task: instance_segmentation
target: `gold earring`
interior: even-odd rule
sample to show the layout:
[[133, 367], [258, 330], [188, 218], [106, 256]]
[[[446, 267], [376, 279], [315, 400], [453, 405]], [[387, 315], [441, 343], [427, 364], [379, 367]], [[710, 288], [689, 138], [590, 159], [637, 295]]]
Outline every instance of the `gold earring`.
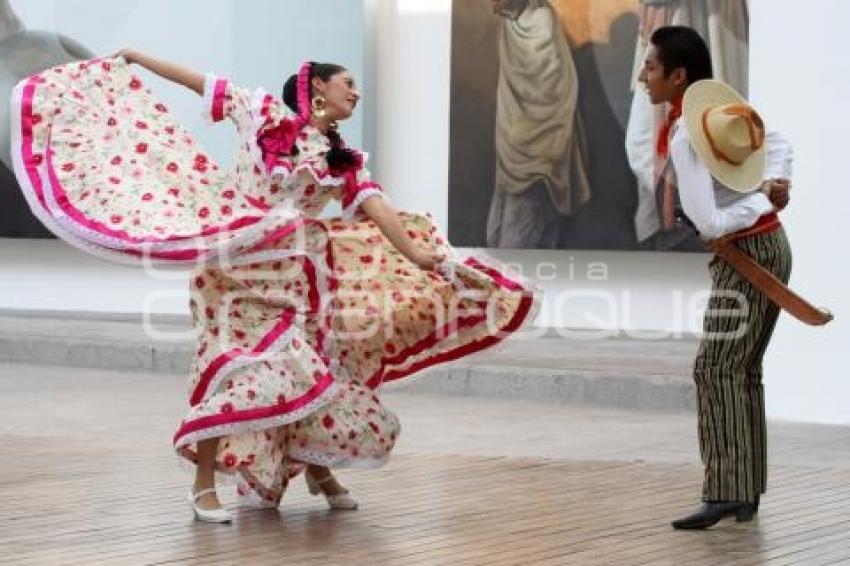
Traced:
[[320, 94], [315, 96], [311, 100], [311, 109], [313, 117], [320, 119], [325, 117], [326, 113], [327, 102], [324, 96]]

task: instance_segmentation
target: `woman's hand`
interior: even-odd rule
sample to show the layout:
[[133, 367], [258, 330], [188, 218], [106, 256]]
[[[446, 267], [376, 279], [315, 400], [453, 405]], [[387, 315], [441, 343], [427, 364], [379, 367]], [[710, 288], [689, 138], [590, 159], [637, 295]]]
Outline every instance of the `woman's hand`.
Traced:
[[136, 63], [136, 52], [131, 49], [126, 48], [120, 50], [111, 56], [111, 58], [115, 59], [123, 57], [125, 61], [129, 64]]
[[113, 58], [123, 57], [128, 64], [136, 64], [162, 77], [185, 87], [193, 91], [202, 96], [203, 94], [205, 78], [203, 74], [167, 61], [155, 58], [131, 49], [123, 49], [113, 54]]
[[423, 270], [432, 271], [435, 267], [446, 259], [444, 255], [439, 253], [417, 251], [412, 257], [408, 258], [414, 263]]
[[427, 270], [432, 270], [439, 264], [445, 260], [445, 255], [429, 251], [422, 250], [417, 243], [409, 237], [399, 218], [399, 214], [385, 199], [378, 196], [369, 197], [361, 204], [361, 208], [377, 225], [381, 231], [394, 247], [412, 262], [422, 269]]

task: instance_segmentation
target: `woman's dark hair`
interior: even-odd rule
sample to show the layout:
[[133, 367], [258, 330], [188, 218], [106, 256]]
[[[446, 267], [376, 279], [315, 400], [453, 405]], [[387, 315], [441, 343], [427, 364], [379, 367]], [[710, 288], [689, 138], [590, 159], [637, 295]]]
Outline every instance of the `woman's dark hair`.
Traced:
[[650, 38], [651, 44], [656, 47], [657, 56], [663, 67], [665, 77], [678, 68], [685, 68], [689, 85], [700, 80], [713, 78], [713, 72], [710, 53], [705, 42], [695, 29], [683, 26], [665, 26], [656, 30]]
[[[346, 68], [340, 65], [328, 63], [315, 63], [311, 62], [310, 80], [317, 77], [326, 82], [333, 76], [346, 70]], [[299, 112], [297, 97], [297, 83], [298, 75], [294, 74], [288, 78], [283, 87], [282, 96], [284, 103], [298, 115]]]
[[[329, 168], [333, 171], [339, 171], [358, 163], [358, 158], [355, 152], [345, 147], [344, 142], [336, 130], [329, 130], [326, 134], [330, 142], [331, 147], [326, 156]], [[330, 80], [333, 76], [346, 70], [342, 65], [329, 63], [311, 63], [310, 80], [317, 77], [324, 81]], [[282, 92], [283, 101], [294, 113], [299, 114], [297, 87], [298, 74], [289, 77], [285, 83]], [[293, 148], [294, 153], [298, 150]]]

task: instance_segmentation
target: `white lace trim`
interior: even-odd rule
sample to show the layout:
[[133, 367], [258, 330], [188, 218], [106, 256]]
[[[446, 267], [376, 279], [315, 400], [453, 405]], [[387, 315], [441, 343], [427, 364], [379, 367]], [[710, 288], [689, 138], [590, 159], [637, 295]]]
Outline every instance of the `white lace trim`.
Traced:
[[[324, 186], [342, 186], [346, 182], [344, 178], [330, 174], [325, 161], [325, 156], [330, 149], [326, 136], [313, 126], [308, 125], [303, 128], [309, 133], [306, 142], [296, 142], [299, 152], [297, 165], [292, 168], [280, 165], [273, 167], [270, 173], [271, 176], [279, 175], [284, 183], [296, 178], [299, 173], [306, 171], [310, 173], [314, 181]], [[361, 152], [363, 162], [362, 169], [365, 170], [370, 156], [367, 152]], [[325, 166], [320, 166], [323, 161]]]
[[[241, 247], [249, 247], [263, 237], [265, 230], [282, 222], [285, 224], [296, 220], [301, 216], [300, 212], [294, 209], [291, 202], [283, 202], [264, 214], [263, 218], [254, 224], [234, 231], [224, 231], [208, 237], [197, 237], [177, 242], [137, 243], [130, 243], [99, 233], [79, 224], [59, 209], [51, 190], [45, 190], [44, 195], [54, 219], [66, 229], [87, 242], [91, 242], [101, 247], [121, 252], [128, 250], [136, 251], [143, 254], [195, 250], [199, 252], [197, 259], [183, 260], [176, 260], [157, 258], [145, 258], [154, 263], [195, 263], [208, 260]], [[134, 264], [146, 260], [141, 257], [131, 256]]]
[[252, 354], [241, 355], [234, 358], [221, 367], [207, 386], [202, 397], [203, 401], [207, 400], [209, 395], [215, 393], [221, 383], [230, 373], [247, 366], [265, 361], [276, 356], [283, 345], [291, 341], [295, 334], [299, 333], [298, 328], [293, 324], [262, 353], [251, 355]]
[[[441, 264], [440, 271], [451, 281], [454, 288], [459, 291], [468, 288], [457, 273], [458, 269], [475, 269], [464, 263], [465, 259], [471, 257], [477, 260], [484, 265], [505, 274], [505, 277], [520, 284], [524, 290], [532, 293], [532, 303], [525, 317], [519, 327], [508, 334], [502, 340], [479, 351], [489, 351], [494, 352], [504, 348], [506, 340], [511, 339], [533, 324], [540, 310], [543, 294], [539, 286], [520, 275], [507, 270], [506, 266], [494, 259], [484, 254], [477, 253], [465, 256], [463, 260], [450, 259]], [[457, 333], [448, 338], [443, 340], [439, 343], [439, 350], [427, 350], [417, 355], [408, 357], [397, 364], [390, 364], [386, 366], [384, 374], [394, 370], [403, 372], [417, 363], [437, 356], [442, 353], [467, 344], [473, 344], [478, 341], [489, 337], [490, 334], [479, 336], [467, 341], [460, 341]], [[429, 365], [425, 370], [388, 382], [381, 382], [378, 388], [414, 381], [418, 378], [427, 376], [427, 371], [458, 360], [450, 360]]]
[[525, 291], [532, 293], [532, 303], [527, 314], [521, 325], [503, 340], [487, 348], [488, 351], [497, 352], [506, 349], [505, 341], [520, 334], [533, 325], [539, 314], [542, 306], [544, 291], [538, 284], [524, 276], [508, 269], [503, 262], [477, 250], [474, 254], [466, 254], [459, 259], [455, 259], [448, 262], [447, 268], [451, 273], [453, 287], [462, 290], [466, 288], [461, 279], [457, 274], [458, 265], [463, 269], [476, 269], [464, 263], [467, 259], [473, 258], [486, 267], [496, 270], [506, 278], [518, 283]]
[[290, 457], [305, 463], [334, 468], [377, 469], [387, 464], [390, 458], [389, 454], [382, 457], [360, 457], [346, 456], [339, 454], [330, 454], [314, 450], [304, 449], [297, 447], [290, 447], [289, 452]]
[[251, 113], [256, 131], [254, 137], [258, 134], [260, 129], [265, 124], [266, 120], [262, 113], [266, 97], [269, 93], [262, 88], [257, 88], [253, 94], [251, 102]]
[[303, 215], [293, 207], [291, 201], [287, 199], [275, 206], [257, 223], [249, 227], [241, 229], [236, 235], [215, 248], [215, 256], [221, 256], [226, 254], [238, 256], [240, 252], [249, 249], [257, 244], [266, 235], [266, 231], [278, 226], [283, 226], [296, 221]]
[[[35, 216], [55, 234], [71, 245], [95, 256], [119, 263], [137, 265], [143, 262], [166, 265], [192, 265], [213, 260], [222, 254], [237, 254], [250, 248], [263, 238], [267, 229], [296, 220], [302, 215], [290, 202], [279, 203], [258, 222], [250, 227], [241, 228], [237, 232], [227, 231], [215, 235], [168, 242], [132, 243], [100, 233], [78, 223], [61, 210], [52, 191], [47, 173], [46, 159], [36, 172], [43, 184], [43, 192], [46, 208], [42, 206], [23, 163], [21, 119], [21, 102], [26, 79], [15, 88], [12, 104], [13, 108], [12, 125], [13, 152], [14, 168], [26, 199]], [[323, 175], [311, 161], [299, 165], [291, 172], [282, 167], [290, 183], [297, 182], [297, 175], [306, 170], [317, 183], [331, 186], [343, 184], [345, 179]], [[182, 260], [178, 259], [152, 258], [145, 254], [161, 252], [176, 252], [189, 250], [197, 251], [199, 255], [195, 258]], [[210, 72], [205, 79], [205, 96], [210, 100], [204, 104], [210, 106], [214, 91], [214, 84], [220, 78]], [[126, 251], [140, 252], [142, 256], [131, 254]], [[364, 164], [368, 156], [364, 153]]]
[[[99, 257], [126, 264], [138, 264], [145, 261], [156, 264], [194, 264], [211, 260], [217, 256], [231, 253], [240, 247], [249, 248], [264, 237], [266, 230], [281, 223], [285, 224], [297, 220], [302, 214], [292, 206], [291, 200], [277, 205], [254, 225], [240, 229], [236, 232], [226, 231], [207, 237], [192, 238], [177, 242], [131, 243], [99, 233], [77, 223], [61, 210], [49, 185], [46, 161], [39, 167], [38, 174], [43, 184], [43, 194], [48, 210], [42, 207], [23, 165], [23, 157], [18, 150], [15, 154], [15, 161], [19, 162], [17, 176], [26, 180], [24, 193], [34, 213], [52, 232], [76, 247]], [[146, 254], [161, 252], [176, 252], [188, 250], [196, 250], [200, 253], [196, 258], [183, 260], [156, 258], [127, 254], [128, 249]], [[20, 113], [14, 119], [18, 123], [16, 147], [20, 147]], [[16, 101], [20, 112], [20, 96]]]
[[345, 179], [334, 176], [320, 169], [315, 166], [314, 159], [311, 159], [298, 164], [291, 169], [281, 165], [276, 165], [270, 173], [270, 176], [279, 176], [282, 183], [295, 183], [299, 174], [303, 172], [309, 173], [315, 182], [323, 186], [341, 186], [345, 184]]
[[65, 213], [57, 202], [49, 176], [46, 158], [37, 169], [39, 177], [42, 183], [42, 193], [49, 213], [58, 225], [85, 241], [106, 248], [120, 252], [128, 250], [155, 252], [164, 252], [199, 249], [196, 239], [183, 240], [175, 242], [140, 243], [130, 243], [114, 237], [106, 235], [80, 224]]
[[[467, 254], [456, 260], [457, 264], [462, 265], [466, 268], [473, 269], [464, 262], [471, 258], [476, 260], [484, 266], [502, 273], [504, 277], [517, 283], [526, 290], [533, 293], [534, 303], [532, 306], [536, 318], [544, 292], [541, 286], [525, 276], [508, 269], [504, 263], [480, 251], [477, 251], [473, 254]], [[531, 314], [531, 309], [528, 314]]]
[[[216, 243], [222, 244], [222, 236], [233, 232], [225, 231], [209, 236], [199, 236], [176, 241], [144, 242], [145, 243], [129, 242], [122, 239], [104, 234], [79, 223], [64, 212], [56, 200], [48, 172], [48, 163], [46, 158], [37, 169], [42, 185], [42, 191], [48, 212], [52, 217], [52, 221], [45, 221], [39, 217], [48, 227], [61, 226], [58, 235], [70, 233], [88, 243], [119, 252], [130, 250], [143, 253], [174, 252], [196, 250], [200, 252], [198, 259], [178, 260], [156, 259], [157, 262], [195, 263], [216, 254]], [[14, 119], [17, 125], [14, 134], [17, 143], [14, 147], [21, 148], [20, 112], [23, 87], [15, 92], [14, 109], [19, 113]], [[43, 210], [23, 164], [23, 157], [19, 148], [14, 152], [21, 162], [20, 170], [26, 180], [32, 195], [38, 204], [35, 210]], [[240, 241], [257, 232], [261, 233], [268, 216], [253, 226], [241, 229], [239, 235], [245, 234]], [[130, 260], [121, 260], [126, 263], [138, 263], [142, 258], [130, 255]], [[115, 258], [125, 254], [115, 254], [107, 252], [106, 254], [95, 254], [102, 257]], [[298, 212], [293, 210], [287, 217], [298, 217]]]
[[[128, 242], [122, 239], [109, 236], [79, 224], [62, 211], [55, 199], [48, 175], [40, 172], [40, 176], [45, 186], [45, 199], [49, 204], [51, 213], [58, 222], [64, 225], [66, 229], [75, 233], [84, 240], [118, 251], [132, 250], [144, 253], [171, 252], [194, 250], [201, 252], [198, 259], [186, 260], [156, 260], [166, 262], [195, 263], [217, 253], [214, 250], [216, 243], [221, 243], [222, 235], [231, 233], [227, 231], [209, 236], [198, 236], [176, 241], [141, 243]], [[220, 80], [228, 80], [209, 72], [205, 77], [203, 108], [207, 118], [212, 122], [212, 108], [216, 83]], [[138, 263], [138, 258], [131, 257], [130, 263]]]
[[[273, 211], [278, 214], [266, 213], [267, 217], [253, 226], [240, 229], [236, 232], [226, 231], [209, 236], [200, 236], [181, 240], [139, 243], [104, 234], [79, 223], [62, 211], [57, 202], [50, 183], [45, 161], [39, 168], [38, 174], [43, 184], [43, 192], [47, 210], [43, 210], [40, 205], [33, 207], [29, 197], [31, 207], [37, 215], [54, 233], [80, 249], [97, 256], [122, 263], [135, 264], [145, 261], [160, 264], [195, 264], [212, 259], [218, 255], [231, 252], [236, 249], [247, 246], [261, 238], [265, 229], [282, 219], [287, 221], [296, 219], [300, 214], [297, 210], [278, 205]], [[288, 184], [297, 183], [299, 173], [306, 170], [318, 184], [332, 186], [344, 184], [344, 179], [327, 175], [309, 161], [299, 165], [291, 172], [281, 166], [276, 170], [285, 172], [285, 180]], [[211, 117], [211, 106], [215, 91], [215, 85], [218, 80], [225, 80], [211, 73], [205, 77], [204, 104]], [[196, 251], [199, 255], [195, 258], [183, 260], [147, 257], [146, 253]], [[258, 88], [254, 102], [261, 106], [266, 93]], [[20, 94], [18, 94], [16, 122], [20, 123]], [[20, 142], [21, 131], [19, 126], [14, 133]], [[34, 189], [30, 187], [29, 196], [34, 196], [38, 203]], [[124, 253], [127, 251], [139, 252], [142, 256]], [[256, 138], [252, 137], [251, 141], [256, 146]], [[47, 214], [52, 215], [50, 219], [45, 218]]]
[[233, 435], [241, 433], [268, 429], [283, 426], [301, 420], [330, 402], [338, 394], [340, 385], [335, 382], [318, 397], [299, 409], [282, 415], [209, 427], [189, 433], [177, 439], [174, 446], [178, 453], [181, 448], [187, 447], [207, 439]]
[[212, 112], [215, 90], [215, 86], [220, 77], [209, 71], [205, 76], [202, 99], [201, 114], [206, 124], [210, 125], [214, 123]]
[[382, 190], [374, 187], [362, 190], [357, 194], [352, 202], [342, 212], [342, 217], [346, 220], [350, 220], [352, 219], [362, 203], [369, 198], [373, 196], [379, 196], [382, 198], [386, 198]]
[[[83, 250], [94, 255], [122, 263], [137, 264], [141, 261], [150, 261], [157, 263], [193, 264], [210, 259], [218, 255], [259, 240], [266, 228], [282, 220], [286, 222], [297, 219], [300, 213], [292, 207], [291, 202], [285, 202], [269, 211], [262, 220], [252, 226], [240, 229], [236, 232], [226, 230], [210, 236], [199, 236], [177, 241], [138, 243], [107, 235], [80, 224], [65, 213], [57, 203], [48, 177], [46, 161], [39, 168], [38, 174], [43, 184], [43, 191], [48, 213], [53, 217], [48, 221], [39, 203], [37, 207], [31, 207], [40, 219], [57, 235]], [[123, 253], [128, 250], [145, 253], [192, 251], [199, 251], [198, 258], [183, 260], [145, 258]], [[218, 77], [210, 73], [205, 80], [205, 106], [211, 111], [211, 103]], [[20, 94], [16, 98], [18, 147], [20, 147]], [[34, 188], [30, 186], [30, 195], [38, 201]], [[239, 235], [227, 238], [235, 233]], [[26, 173], [25, 168], [19, 168]]]
[[227, 263], [232, 266], [241, 266], [272, 261], [282, 260], [305, 256], [315, 263], [316, 256], [320, 254], [307, 253], [296, 250], [274, 249], [257, 252], [254, 252], [245, 254], [241, 254]]
[[472, 257], [485, 266], [496, 270], [505, 275], [503, 276], [517, 283], [527, 292], [532, 293], [532, 302], [524, 322], [511, 334], [516, 334], [532, 325], [539, 315], [544, 295], [544, 291], [542, 287], [535, 282], [525, 276], [510, 270], [501, 262], [483, 252], [477, 252], [473, 255], [464, 256], [464, 260], [467, 258]]
[[[23, 91], [29, 79], [25, 79], [17, 84], [12, 94], [11, 111], [11, 140], [13, 167], [15, 174], [24, 196], [34, 216], [40, 221], [53, 233], [72, 246], [97, 257], [122, 264], [137, 264], [139, 259], [129, 257], [123, 253], [97, 246], [67, 230], [51, 215], [49, 210], [43, 207], [24, 163], [22, 149], [22, 127], [21, 118]], [[39, 173], [40, 178], [44, 177]]]

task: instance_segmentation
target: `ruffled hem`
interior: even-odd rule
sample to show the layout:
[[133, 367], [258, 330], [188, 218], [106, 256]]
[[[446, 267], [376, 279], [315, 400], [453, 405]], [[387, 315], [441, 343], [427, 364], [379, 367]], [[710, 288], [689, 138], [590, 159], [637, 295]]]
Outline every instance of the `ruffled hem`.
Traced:
[[31, 175], [25, 163], [27, 157], [32, 151], [23, 145], [23, 138], [22, 109], [23, 91], [27, 84], [27, 79], [17, 84], [13, 92], [11, 107], [11, 140], [13, 168], [23, 194], [34, 216], [55, 235], [76, 248], [97, 257], [107, 260], [125, 264], [139, 264], [139, 258], [128, 255], [120, 251], [103, 247], [79, 235], [64, 225], [52, 214], [41, 189], [42, 185], [42, 177], [38, 175]]
[[377, 469], [386, 465], [390, 459], [390, 454], [380, 458], [368, 457], [363, 457], [345, 456], [336, 453], [330, 454], [313, 450], [298, 448], [290, 448], [289, 452], [290, 458], [302, 463], [322, 466], [333, 469], [349, 468], [370, 470]]
[[[226, 422], [204, 426], [200, 426], [195, 430], [183, 432], [184, 429], [191, 428], [192, 424], [210, 417], [202, 417], [193, 421], [187, 421], [175, 435], [174, 440], [174, 447], [178, 452], [203, 440], [228, 436], [280, 427], [303, 419], [328, 404], [339, 392], [340, 385], [331, 379], [325, 384], [319, 384], [320, 391], [309, 392], [303, 397], [313, 397], [305, 402], [300, 399], [294, 400], [298, 407], [280, 414], [267, 417], [251, 418], [240, 421]], [[223, 420], [240, 418], [239, 412], [215, 415], [217, 419]], [[268, 407], [270, 411], [277, 407]]]
[[[258, 510], [272, 510], [278, 508], [288, 486], [278, 495], [272, 490], [256, 481], [247, 469], [239, 466], [232, 468], [225, 468], [217, 463], [215, 470], [215, 481], [216, 487], [229, 486], [236, 489], [237, 503], [240, 507]], [[349, 469], [372, 470], [380, 468], [386, 465], [390, 459], [389, 455], [380, 458], [364, 457], [337, 458], [328, 457], [322, 453], [316, 452], [308, 454], [300, 450], [290, 456], [293, 461], [287, 461], [287, 484], [300, 475], [309, 464], [324, 466], [333, 469]], [[189, 471], [194, 470], [193, 453], [185, 448], [177, 451], [178, 458], [184, 470]], [[250, 482], [254, 482], [259, 489], [248, 488], [246, 493], [241, 490]], [[264, 497], [260, 492], [266, 493], [268, 497]]]
[[[541, 309], [543, 293], [538, 286], [523, 276], [513, 273], [511, 278], [523, 285], [531, 295], [532, 299], [527, 312], [519, 321], [519, 311], [506, 326], [511, 326], [512, 330], [501, 330], [494, 336], [489, 334], [471, 342], [472, 347], [453, 354], [450, 349], [445, 351], [427, 351], [409, 357], [400, 365], [391, 370], [397, 372], [392, 379], [381, 381], [380, 386], [391, 389], [415, 382], [421, 378], [427, 378], [429, 374], [426, 370], [433, 369], [475, 353], [485, 350], [492, 353], [506, 350], [506, 339], [512, 337], [520, 339], [529, 328], [533, 327]], [[473, 259], [492, 269], [503, 269], [499, 261], [477, 252], [463, 260], [450, 260], [441, 267], [447, 272], [453, 272], [457, 265], [465, 265], [466, 261]], [[449, 277], [456, 281], [458, 288], [463, 288], [457, 273], [452, 273]]]
[[[134, 236], [102, 226], [101, 222], [76, 209], [68, 200], [52, 162], [49, 137], [39, 154], [46, 157], [39, 163], [32, 158], [36, 151], [30, 129], [33, 125], [32, 104], [36, 90], [45, 81], [39, 74], [20, 82], [13, 91], [12, 110], [12, 133], [14, 169], [26, 199], [35, 216], [58, 236], [76, 247], [99, 257], [123, 263], [138, 263], [147, 261], [181, 263], [194, 263], [207, 260], [233, 249], [249, 244], [271, 226], [294, 220], [302, 215], [288, 203], [282, 203], [258, 216], [243, 216], [222, 225], [210, 227], [195, 233], [166, 236]], [[87, 65], [97, 64], [101, 60], [92, 60]], [[210, 87], [204, 93], [212, 96]]]
[[274, 358], [283, 348], [284, 344], [289, 344], [298, 331], [296, 327], [290, 327], [270, 344], [267, 350], [265, 349], [240, 355], [233, 357], [216, 371], [214, 376], [203, 388], [204, 390], [197, 402], [201, 402], [207, 398], [207, 392], [212, 392], [216, 391], [223, 380], [233, 372], [239, 369]]
[[320, 159], [302, 159], [296, 164], [283, 160], [279, 160], [277, 165], [271, 170], [270, 175], [277, 178], [279, 182], [284, 183], [294, 181], [300, 173], [305, 172], [309, 174], [313, 179], [317, 183], [324, 186], [341, 186], [345, 184], [345, 179], [331, 174]]
[[480, 272], [497, 283], [502, 289], [521, 293], [519, 304], [510, 319], [494, 332], [487, 332], [479, 337], [453, 347], [452, 342], [457, 337], [461, 327], [472, 327], [487, 320], [457, 319], [450, 324], [457, 325], [451, 333], [443, 332], [436, 332], [412, 345], [394, 356], [399, 362], [386, 361], [366, 382], [367, 387], [376, 389], [387, 383], [397, 382], [418, 373], [492, 347], [532, 324], [538, 315], [543, 295], [537, 287], [523, 281], [520, 276], [512, 274], [510, 278], [498, 272], [498, 268], [488, 266], [473, 256], [462, 261], [450, 259], [439, 267], [457, 290], [461, 290], [466, 287], [457, 272], [458, 269], [472, 269]]
[[[345, 178], [331, 173], [324, 159], [324, 152], [312, 151], [308, 154], [299, 154], [297, 163], [285, 158], [279, 158], [276, 165], [272, 168], [269, 174], [274, 177], [280, 182], [286, 182], [297, 177], [298, 173], [305, 172], [309, 173], [315, 182], [325, 186], [344, 186], [346, 182]], [[362, 153], [363, 164], [360, 170], [365, 170], [368, 159], [368, 153]]]
[[[76, 207], [62, 183], [62, 174], [57, 171], [52, 160], [52, 142], [48, 136], [43, 142], [36, 142], [32, 103], [46, 80], [40, 73], [22, 81], [14, 89], [12, 138], [15, 171], [32, 212], [56, 235], [88, 253], [112, 261], [129, 264], [154, 263], [198, 264], [252, 245], [269, 228], [298, 219], [302, 215], [288, 199], [271, 208], [257, 208], [231, 220], [207, 227], [184, 217], [192, 228], [179, 230], [176, 224], [160, 220], [165, 229], [156, 233], [150, 228], [133, 229], [109, 225], [107, 209], [95, 216]], [[331, 174], [324, 159], [328, 146], [319, 141], [317, 131], [307, 136], [296, 160], [281, 159], [271, 172], [282, 184], [304, 183], [303, 174], [322, 186], [345, 186], [346, 178]], [[252, 110], [258, 131], [271, 117], [272, 97], [258, 88], [252, 100]], [[211, 73], [205, 77], [203, 100], [204, 114], [212, 120], [222, 79]], [[75, 65], [74, 72], [90, 74], [79, 81], [94, 80], [99, 72], [93, 67], [98, 64], [108, 73], [114, 72], [108, 61], [97, 59]], [[31, 159], [35, 153], [45, 156], [39, 163]], [[354, 207], [347, 207], [346, 218], [352, 218]], [[249, 138], [246, 143], [257, 145], [256, 136]], [[127, 66], [124, 61], [116, 61], [115, 66]], [[364, 167], [368, 156], [363, 154]]]
[[[476, 338], [465, 338], [462, 343], [454, 345], [462, 331], [483, 324], [488, 325], [487, 317], [480, 319], [460, 318], [450, 322], [445, 329], [435, 329], [434, 333], [410, 345], [384, 362], [366, 381], [366, 386], [375, 390], [385, 383], [398, 381], [425, 370], [495, 346], [533, 324], [540, 310], [542, 299], [542, 290], [530, 281], [517, 274], [506, 274], [507, 269], [497, 261], [482, 254], [476, 254], [460, 259], [449, 259], [439, 266], [438, 270], [451, 284], [457, 292], [480, 289], [465, 283], [459, 272], [473, 270], [503, 291], [521, 294], [519, 301], [509, 319], [497, 328], [481, 328]], [[233, 360], [221, 368], [208, 384], [200, 382], [193, 398], [196, 402], [206, 396], [207, 392], [216, 390], [216, 386], [230, 371], [257, 361], [257, 352]], [[270, 250], [244, 256], [244, 260], [263, 261], [297, 256], [303, 257], [314, 265], [327, 260], [327, 251], [294, 254], [289, 250]], [[259, 343], [269, 343], [268, 349], [258, 353], [266, 357], [275, 355], [291, 338], [288, 332], [270, 342], [269, 335], [264, 336]], [[326, 297], [333, 282], [321, 276], [311, 282], [316, 293]], [[333, 223], [335, 219], [329, 219], [324, 222]]]

